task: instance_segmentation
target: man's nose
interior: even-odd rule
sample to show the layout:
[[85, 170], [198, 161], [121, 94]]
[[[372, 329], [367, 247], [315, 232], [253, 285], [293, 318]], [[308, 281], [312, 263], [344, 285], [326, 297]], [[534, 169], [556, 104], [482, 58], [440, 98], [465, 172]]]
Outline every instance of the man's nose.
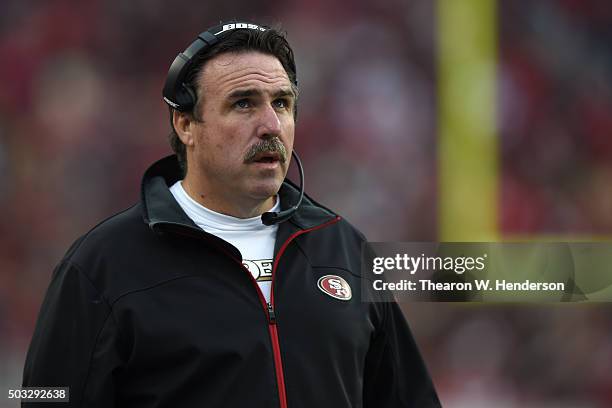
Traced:
[[258, 132], [258, 136], [264, 138], [279, 137], [281, 133], [281, 123], [277, 113], [271, 105], [265, 105], [260, 112]]

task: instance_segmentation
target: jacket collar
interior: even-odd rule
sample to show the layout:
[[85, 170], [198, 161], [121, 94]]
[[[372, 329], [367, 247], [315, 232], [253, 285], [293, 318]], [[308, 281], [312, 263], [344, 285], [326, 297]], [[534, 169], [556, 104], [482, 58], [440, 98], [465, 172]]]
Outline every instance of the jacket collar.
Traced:
[[[144, 221], [155, 231], [159, 231], [168, 227], [175, 228], [183, 228], [201, 230], [185, 213], [169, 191], [169, 187], [182, 178], [180, 168], [176, 156], [172, 155], [161, 159], [150, 166], [144, 174], [141, 186], [141, 197]], [[305, 194], [301, 205], [289, 222], [299, 229], [305, 230], [313, 228], [337, 218], [336, 214], [317, 203]], [[285, 179], [279, 191], [282, 210], [289, 208], [297, 202], [299, 191], [295, 184]]]

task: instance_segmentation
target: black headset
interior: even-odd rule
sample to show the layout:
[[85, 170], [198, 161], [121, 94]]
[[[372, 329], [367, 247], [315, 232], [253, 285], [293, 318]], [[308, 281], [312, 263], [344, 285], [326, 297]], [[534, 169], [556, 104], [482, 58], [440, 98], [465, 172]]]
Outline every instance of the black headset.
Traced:
[[[246, 22], [233, 22], [215, 26], [201, 33], [183, 52], [178, 54], [171, 65], [163, 89], [163, 100], [171, 107], [181, 112], [188, 112], [195, 106], [197, 99], [195, 91], [185, 81], [188, 74], [197, 56], [216, 44], [227, 35], [235, 30], [246, 29], [265, 31], [269, 27]], [[291, 218], [298, 209], [303, 200], [304, 192], [304, 172], [300, 159], [293, 149], [292, 154], [298, 167], [300, 180], [299, 195], [297, 203], [286, 210], [278, 212], [267, 212], [262, 214], [262, 224], [271, 225], [283, 222]]]

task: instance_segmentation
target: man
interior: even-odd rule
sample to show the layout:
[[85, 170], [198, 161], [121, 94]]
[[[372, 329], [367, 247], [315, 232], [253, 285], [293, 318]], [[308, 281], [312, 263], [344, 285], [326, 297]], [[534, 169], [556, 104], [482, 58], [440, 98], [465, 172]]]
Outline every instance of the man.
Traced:
[[296, 186], [285, 180], [293, 148], [297, 93], [296, 72], [292, 50], [283, 35], [276, 30], [249, 23], [231, 23], [212, 28], [198, 37], [172, 64], [164, 90], [164, 98], [171, 107], [171, 143], [176, 154], [154, 163], [143, 176], [141, 203], [97, 225], [71, 247], [55, 271], [39, 317], [25, 366], [24, 386], [70, 386], [70, 403], [61, 406], [90, 407], [439, 407], [437, 396], [404, 318], [395, 302], [367, 302], [361, 297], [360, 256], [365, 237], [339, 216], [301, 194]]

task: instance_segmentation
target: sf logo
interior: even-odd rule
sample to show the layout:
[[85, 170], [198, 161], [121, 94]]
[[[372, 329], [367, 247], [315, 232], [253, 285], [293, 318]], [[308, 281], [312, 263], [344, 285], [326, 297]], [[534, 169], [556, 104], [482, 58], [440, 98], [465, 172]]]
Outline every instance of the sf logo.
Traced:
[[336, 275], [325, 275], [318, 280], [318, 286], [321, 291], [326, 294], [336, 299], [343, 300], [350, 300], [352, 296], [351, 286], [341, 277]]

